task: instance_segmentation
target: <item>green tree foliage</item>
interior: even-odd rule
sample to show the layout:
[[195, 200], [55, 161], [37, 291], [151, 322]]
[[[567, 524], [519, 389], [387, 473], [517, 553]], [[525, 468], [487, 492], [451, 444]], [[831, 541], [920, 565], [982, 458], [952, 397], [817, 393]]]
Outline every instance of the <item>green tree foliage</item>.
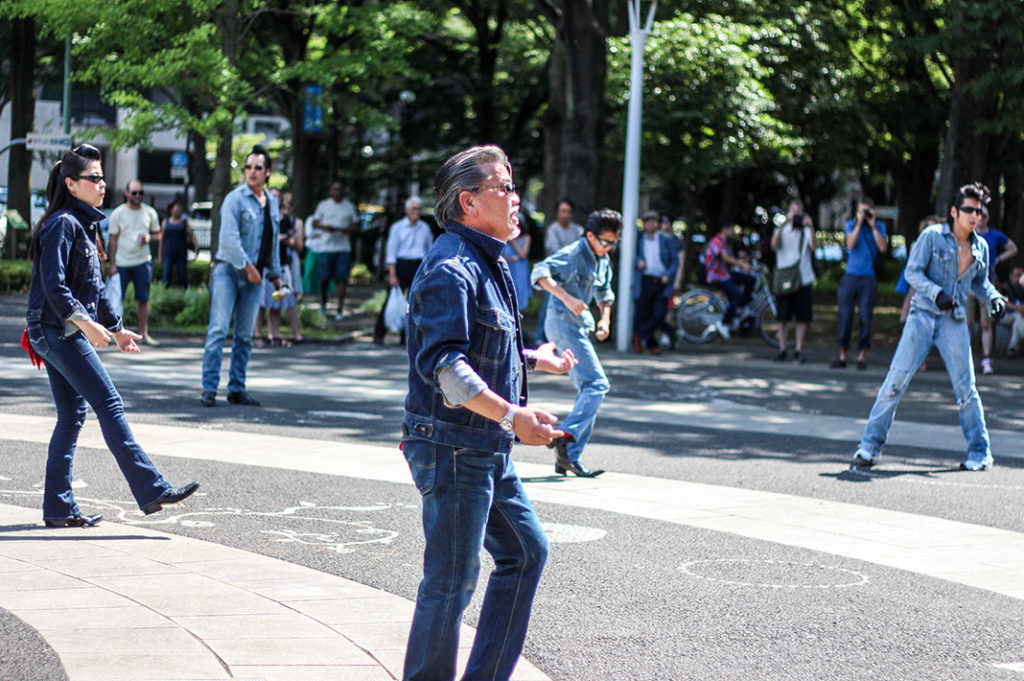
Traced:
[[[655, 23], [647, 45], [645, 63], [642, 157], [646, 190], [654, 195], [656, 205], [681, 206], [689, 221], [706, 220], [717, 222], [722, 216], [735, 218], [739, 209], [733, 196], [726, 208], [719, 193], [717, 202], [709, 200], [708, 187], [721, 185], [751, 169], [767, 170], [792, 163], [803, 151], [805, 141], [794, 136], [789, 126], [778, 119], [775, 102], [763, 84], [768, 70], [756, 57], [764, 50], [762, 30], [718, 15], [695, 16], [683, 13], [673, 18]], [[628, 101], [631, 50], [628, 37], [610, 40], [608, 90], [609, 110], [623, 121]], [[613, 125], [608, 139], [607, 156], [621, 165], [624, 141], [624, 125]], [[744, 212], [752, 213], [754, 205], [748, 205]]]

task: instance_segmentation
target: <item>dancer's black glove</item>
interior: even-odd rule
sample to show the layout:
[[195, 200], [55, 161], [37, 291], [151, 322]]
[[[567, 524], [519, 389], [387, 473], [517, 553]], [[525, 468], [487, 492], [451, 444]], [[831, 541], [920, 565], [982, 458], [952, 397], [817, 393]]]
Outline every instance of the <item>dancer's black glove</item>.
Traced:
[[944, 291], [940, 291], [935, 299], [935, 303], [939, 310], [945, 311], [952, 310], [955, 305], [955, 301]]
[[1005, 299], [1001, 297], [995, 298], [989, 301], [990, 310], [993, 320], [998, 321], [1004, 316], [1006, 309]]

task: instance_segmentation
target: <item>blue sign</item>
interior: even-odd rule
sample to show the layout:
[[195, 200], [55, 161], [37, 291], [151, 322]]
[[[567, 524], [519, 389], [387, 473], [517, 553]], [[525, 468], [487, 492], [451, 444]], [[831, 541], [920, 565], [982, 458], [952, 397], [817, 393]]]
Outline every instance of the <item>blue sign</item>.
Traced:
[[184, 168], [188, 166], [188, 161], [187, 154], [183, 152], [174, 152], [171, 157], [171, 166], [174, 168]]
[[303, 132], [322, 132], [324, 125], [324, 118], [323, 109], [319, 102], [321, 96], [323, 92], [323, 87], [316, 85], [306, 85], [305, 92], [303, 116]]

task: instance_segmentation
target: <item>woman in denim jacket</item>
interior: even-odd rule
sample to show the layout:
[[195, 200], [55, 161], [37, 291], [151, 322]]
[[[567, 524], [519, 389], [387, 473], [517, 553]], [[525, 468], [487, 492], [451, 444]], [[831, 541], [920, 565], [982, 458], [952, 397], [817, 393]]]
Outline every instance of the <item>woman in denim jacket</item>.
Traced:
[[26, 333], [34, 359], [45, 363], [58, 417], [48, 450], [43, 501], [43, 520], [48, 527], [95, 526], [103, 516], [82, 514], [75, 501], [72, 486], [72, 465], [78, 435], [86, 419], [86, 403], [94, 407], [105, 439], [144, 514], [153, 513], [192, 494], [199, 486], [194, 482], [182, 488], [174, 488], [160, 474], [135, 441], [125, 419], [122, 400], [94, 349], [115, 341], [122, 352], [140, 352], [136, 342], [141, 336], [123, 327], [121, 319], [113, 313], [103, 293], [100, 260], [105, 256], [96, 230], [106, 189], [98, 148], [83, 144], [66, 154], [51, 171], [47, 188], [49, 207], [38, 224], [32, 242], [33, 269], [28, 304]]

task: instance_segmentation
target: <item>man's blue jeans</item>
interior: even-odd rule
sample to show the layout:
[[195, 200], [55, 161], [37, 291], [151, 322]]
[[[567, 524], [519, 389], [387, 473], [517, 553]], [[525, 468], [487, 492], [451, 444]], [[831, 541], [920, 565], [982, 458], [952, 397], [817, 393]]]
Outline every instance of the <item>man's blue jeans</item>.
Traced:
[[909, 315], [886, 378], [881, 387], [871, 412], [858, 452], [863, 459], [874, 459], [879, 455], [893, 421], [896, 409], [911, 380], [933, 345], [938, 348], [950, 377], [958, 407], [961, 427], [967, 443], [967, 462], [991, 464], [992, 459], [983, 408], [976, 386], [966, 322], [953, 320], [949, 314], [935, 315], [912, 308]]
[[106, 443], [121, 470], [138, 505], [142, 508], [156, 502], [171, 486], [161, 475], [135, 440], [125, 418], [122, 400], [93, 347], [81, 332], [62, 339], [62, 328], [44, 324], [29, 325], [29, 337], [35, 351], [44, 359], [57, 414], [57, 420], [49, 445], [43, 496], [43, 520], [61, 520], [80, 513], [72, 488], [72, 467], [78, 436], [87, 416], [87, 404], [92, 407], [97, 416]]
[[403, 677], [404, 681], [451, 681], [455, 675], [460, 622], [464, 611], [472, 597], [479, 574], [481, 549], [486, 548], [496, 565], [489, 578], [475, 638], [463, 681], [508, 680], [522, 651], [536, 589], [548, 555], [549, 544], [508, 454], [454, 448], [419, 439], [405, 438], [402, 449], [422, 499], [425, 540], [424, 567], [407, 647]]
[[741, 272], [730, 272], [730, 279], [714, 283], [727, 295], [728, 305], [721, 321], [725, 325], [729, 325], [732, 321], [738, 308], [750, 303], [757, 283], [757, 277]]
[[558, 427], [572, 436], [572, 440], [568, 445], [568, 459], [577, 463], [592, 433], [597, 413], [605, 395], [610, 390], [610, 384], [587, 332], [584, 328], [556, 316], [549, 316], [546, 322], [546, 333], [548, 340], [554, 342], [561, 353], [570, 348], [579, 362], [570, 372], [570, 376], [578, 392], [572, 411]]
[[249, 282], [245, 274], [225, 262], [218, 262], [214, 267], [211, 278], [211, 293], [209, 326], [204, 349], [202, 381], [203, 390], [216, 392], [219, 384], [224, 344], [234, 315], [234, 333], [229, 372], [228, 392], [240, 392], [245, 390], [246, 370], [252, 348], [254, 324], [262, 297], [263, 287]]
[[859, 319], [858, 350], [870, 349], [870, 338], [873, 313], [876, 304], [877, 282], [875, 276], [845, 274], [841, 279], [837, 293], [838, 323], [837, 344], [845, 350], [849, 350], [852, 331], [854, 305], [857, 307]]

